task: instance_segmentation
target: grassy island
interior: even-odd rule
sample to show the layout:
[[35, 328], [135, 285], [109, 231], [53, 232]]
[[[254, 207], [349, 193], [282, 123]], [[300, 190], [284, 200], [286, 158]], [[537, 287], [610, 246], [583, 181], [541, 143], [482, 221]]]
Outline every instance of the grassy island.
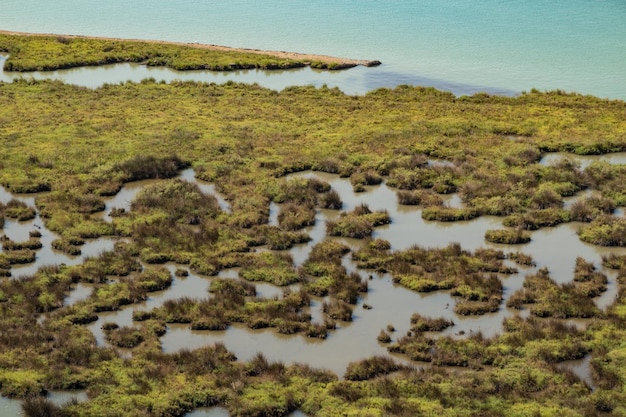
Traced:
[[[623, 256], [606, 256], [605, 266], [616, 271], [617, 298], [605, 309], [598, 308], [591, 299], [606, 290], [606, 277], [583, 259], [577, 260], [572, 283], [558, 284], [544, 268], [526, 276], [522, 287], [503, 304], [503, 278], [533, 263], [527, 255], [492, 249], [469, 251], [452, 242], [448, 247], [396, 250], [371, 232], [395, 220], [389, 214], [362, 206], [345, 211], [336, 192], [323, 180], [286, 175], [309, 170], [335, 174], [350, 180], [356, 193], [382, 182], [394, 189], [400, 202], [423, 207], [426, 220], [451, 222], [496, 215], [511, 229], [493, 230], [486, 239], [501, 243], [524, 243], [532, 230], [569, 222], [580, 223], [579, 238], [596, 245], [624, 246], [625, 218], [614, 216], [614, 208], [626, 205], [626, 166], [597, 161], [583, 168], [567, 157], [549, 165], [538, 163], [549, 152], [594, 155], [626, 151], [626, 103], [573, 94], [531, 91], [514, 98], [482, 94], [460, 97], [430, 88], [402, 86], [352, 97], [332, 88], [291, 87], [279, 92], [232, 82], [221, 85], [192, 82], [130, 82], [90, 89], [52, 81], [18, 80], [0, 85], [0, 184], [12, 193], [35, 193], [36, 215], [57, 238], [52, 245], [61, 252], [76, 253], [88, 241], [102, 237], [117, 239], [114, 248], [77, 265], [50, 265], [27, 277], [10, 278], [12, 265], [33, 260], [41, 242], [36, 230], [26, 242], [3, 241], [0, 262], [0, 393], [20, 399], [28, 416], [181, 416], [197, 407], [220, 405], [233, 416], [284, 416], [297, 409], [310, 416], [583, 416], [626, 415], [626, 263]], [[531, 314], [505, 319], [502, 335], [437, 333], [455, 325], [450, 319], [417, 315], [397, 319], [411, 325], [409, 333], [397, 336], [391, 324], [380, 334], [386, 350], [425, 369], [377, 356], [352, 363], [344, 376], [305, 365], [269, 361], [262, 353], [242, 363], [221, 343], [164, 354], [160, 338], [174, 322], [198, 330], [219, 331], [236, 324], [251, 329], [269, 328], [280, 334], [324, 339], [352, 320], [360, 297], [368, 291], [368, 280], [343, 265], [347, 256], [363, 271], [386, 273], [399, 285], [417, 292], [450, 291], [458, 316], [481, 315], [505, 308], [528, 309]], [[257, 55], [229, 55], [182, 46], [111, 41], [0, 35], [0, 49], [12, 54], [6, 65], [15, 70], [50, 69], [107, 62], [140, 61], [177, 68], [286, 67], [305, 64]], [[88, 326], [100, 315], [142, 302], [173, 284], [166, 262], [176, 264], [176, 277], [184, 277], [189, 270], [211, 281], [207, 294], [166, 301], [158, 307], [134, 312], [132, 326], [102, 325], [109, 346], [98, 346]], [[284, 250], [311, 239], [306, 231], [320, 210], [339, 212], [301, 266]], [[134, 197], [128, 210], [114, 210], [111, 222], [103, 220], [104, 201], [130, 182], [155, 179]], [[211, 182], [228, 203], [228, 209], [192, 183], [174, 177], [190, 166], [200, 180]], [[49, 390], [86, 389], [88, 400], [56, 406], [42, 396]], [[0, 205], [0, 223], [30, 219], [34, 213], [17, 202]], [[563, 363], [588, 358], [592, 382], [580, 378]], [[63, 300], [77, 283], [94, 288], [89, 296], [69, 306]], [[255, 282], [285, 287], [281, 297], [258, 297]], [[315, 296], [323, 301], [323, 320], [313, 321], [307, 309]], [[444, 195], [457, 192], [464, 208], [445, 206]], [[238, 267], [240, 280], [215, 277], [220, 271]], [[594, 192], [569, 206], [563, 200], [584, 190]], [[270, 223], [270, 205], [279, 206], [276, 224]], [[343, 242], [346, 236], [361, 243], [357, 250]], [[573, 326], [567, 318], [584, 318], [586, 326]]]

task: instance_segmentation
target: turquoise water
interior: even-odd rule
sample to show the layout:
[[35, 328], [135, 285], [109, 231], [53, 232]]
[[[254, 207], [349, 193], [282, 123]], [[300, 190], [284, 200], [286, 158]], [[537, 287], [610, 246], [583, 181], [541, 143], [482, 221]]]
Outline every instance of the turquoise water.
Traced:
[[513, 1], [505, 0], [393, 1], [267, 0], [260, 2], [245, 0], [215, 1], [183, 0], [99, 0], [3, 0], [0, 9], [0, 29], [32, 32], [77, 34], [208, 43], [240, 47], [295, 51], [383, 61], [382, 67], [368, 70], [365, 77], [374, 77], [371, 87], [404, 83], [432, 85], [440, 88], [464, 91], [518, 92], [532, 88], [574, 91], [604, 97], [626, 99], [626, 2], [595, 0], [541, 0]]

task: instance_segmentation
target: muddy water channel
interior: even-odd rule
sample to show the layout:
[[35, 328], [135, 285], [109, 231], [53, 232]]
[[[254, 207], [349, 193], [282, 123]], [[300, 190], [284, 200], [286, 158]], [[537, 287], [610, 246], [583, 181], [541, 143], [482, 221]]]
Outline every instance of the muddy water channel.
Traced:
[[[221, 342], [241, 360], [245, 362], [261, 351], [269, 359], [286, 363], [303, 362], [315, 367], [327, 368], [341, 376], [349, 363], [375, 355], [388, 355], [385, 345], [378, 342], [375, 336], [390, 324], [395, 328], [392, 339], [405, 335], [410, 327], [410, 316], [415, 313], [434, 318], [443, 316], [456, 324], [442, 333], [457, 337], [465, 337], [476, 332], [491, 336], [501, 332], [503, 318], [529, 313], [506, 308], [506, 300], [523, 284], [525, 276], [545, 267], [559, 284], [572, 281], [576, 258], [581, 257], [609, 276], [608, 290], [595, 300], [600, 309], [610, 305], [616, 294], [615, 274], [602, 268], [602, 256], [610, 253], [623, 254], [625, 249], [600, 247], [581, 243], [576, 233], [581, 224], [571, 223], [532, 232], [530, 243], [523, 245], [499, 245], [486, 242], [484, 238], [486, 230], [502, 228], [502, 218], [482, 217], [469, 221], [446, 223], [426, 221], [421, 218], [421, 208], [397, 205], [396, 191], [385, 185], [367, 187], [365, 192], [355, 193], [349, 181], [334, 175], [315, 172], [303, 172], [292, 177], [315, 177], [327, 182], [341, 197], [344, 211], [349, 211], [362, 204], [367, 204], [372, 211], [387, 210], [392, 223], [375, 229], [373, 237], [389, 240], [392, 250], [403, 250], [415, 245], [435, 248], [458, 242], [463, 249], [472, 251], [483, 247], [499, 249], [506, 253], [519, 251], [531, 255], [536, 264], [530, 268], [509, 264], [519, 270], [517, 274], [499, 276], [504, 285], [504, 299], [498, 312], [478, 316], [460, 316], [454, 313], [456, 299], [447, 291], [418, 293], [394, 284], [391, 275], [356, 269], [349, 253], [343, 259], [343, 264], [349, 272], [355, 271], [368, 281], [368, 292], [359, 299], [350, 322], [337, 322], [337, 329], [331, 331], [326, 339], [308, 338], [302, 334], [284, 336], [271, 329], [253, 330], [243, 325], [236, 324], [223, 331], [192, 331], [187, 324], [171, 324], [161, 339], [163, 352], [172, 352]], [[102, 328], [103, 323], [113, 322], [121, 326], [133, 326], [133, 311], [148, 311], [161, 306], [166, 301], [184, 297], [199, 298], [214, 297], [207, 291], [213, 278], [190, 274], [185, 277], [173, 276], [179, 265], [167, 264], [174, 280], [170, 288], [152, 293], [145, 302], [124, 307], [118, 311], [99, 313], [99, 319], [89, 325], [99, 345], [107, 345]], [[22, 222], [7, 220], [2, 233], [16, 241], [26, 240], [33, 229], [40, 230], [43, 248], [37, 251], [37, 258], [34, 263], [12, 268], [14, 278], [34, 273], [40, 266], [59, 263], [78, 264], [87, 256], [93, 256], [113, 248], [115, 240], [107, 238], [87, 242], [82, 248], [82, 256], [69, 257], [51, 249], [50, 242], [58, 237], [46, 228], [38, 216], [33, 220]], [[318, 210], [315, 224], [304, 230], [312, 238], [309, 243], [297, 245], [289, 250], [296, 266], [304, 264], [314, 245], [326, 238], [326, 222], [337, 217], [340, 212], [331, 210]], [[117, 195], [107, 200], [103, 215], [106, 221], [115, 221], [108, 216], [113, 208], [131, 209], [131, 203], [139, 191], [155, 181], [150, 180], [127, 184]], [[197, 180], [191, 168], [180, 173], [180, 178], [198, 184], [204, 193], [216, 195], [223, 211], [230, 211], [230, 204], [216, 193], [214, 186]], [[76, 284], [65, 300], [65, 305], [71, 305], [90, 296], [92, 289], [89, 284]], [[284, 289], [270, 284], [256, 284], [258, 296], [267, 298], [282, 297]], [[323, 323], [322, 305], [325, 298], [313, 297], [309, 310], [313, 322]], [[19, 199], [34, 208], [34, 196], [12, 195], [0, 187], [0, 201], [6, 203], [12, 199]], [[239, 279], [238, 269], [226, 269], [217, 274], [219, 278]], [[361, 240], [337, 238], [355, 251], [363, 244]], [[448, 196], [445, 204], [454, 207], [462, 207], [461, 199], [455, 194]], [[280, 205], [272, 203], [269, 223], [275, 223]], [[206, 415], [220, 415], [221, 410], [206, 410]], [[409, 363], [404, 357], [393, 355], [399, 362]], [[571, 365], [578, 369], [586, 369], [585, 363]], [[119, 351], [124, 355], [132, 355], [131, 351]], [[299, 289], [297, 283], [289, 289]], [[576, 321], [583, 327], [585, 321]]]
[[[176, 81], [192, 81], [221, 84], [231, 81], [251, 84], [256, 83], [264, 87], [279, 91], [293, 85], [304, 85], [338, 87], [347, 94], [359, 95], [378, 88], [393, 87], [403, 84], [434, 86], [439, 89], [450, 91], [457, 95], [469, 95], [480, 92], [512, 96], [519, 93], [512, 90], [475, 85], [455, 83], [414, 75], [408, 75], [386, 70], [384, 65], [378, 68], [359, 66], [347, 70], [337, 71], [319, 70], [308, 67], [284, 70], [260, 70], [214, 71], [200, 70], [178, 71], [164, 67], [155, 67], [134, 63], [121, 63], [91, 67], [83, 67], [51, 71], [36, 71], [27, 73], [0, 71], [0, 82], [10, 82], [17, 78], [41, 80], [45, 79], [60, 80], [67, 83], [96, 89], [106, 83], [111, 84], [123, 83], [127, 81], [138, 82], [151, 77], [157, 81], [171, 82]], [[8, 55], [0, 53], [0, 68], [3, 67]]]

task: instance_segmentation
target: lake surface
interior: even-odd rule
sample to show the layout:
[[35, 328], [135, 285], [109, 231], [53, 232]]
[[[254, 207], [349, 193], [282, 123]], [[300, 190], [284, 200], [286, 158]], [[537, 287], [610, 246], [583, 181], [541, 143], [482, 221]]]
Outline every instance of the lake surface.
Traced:
[[[559, 0], [552, 1], [532, 0], [521, 2], [506, 0], [449, 1], [401, 0], [390, 2], [367, 0], [352, 2], [288, 0], [208, 2], [197, 0], [140, 0], [134, 1], [58, 0], [53, 3], [41, 0], [3, 0], [0, 15], [0, 29], [44, 33], [58, 33], [203, 43], [272, 50], [284, 50], [363, 59], [378, 59], [384, 64], [377, 68], [360, 68], [322, 77], [310, 70], [292, 73], [287, 76], [290, 83], [338, 86], [349, 93], [405, 83], [433, 86], [462, 94], [484, 91], [501, 94], [514, 94], [536, 88], [543, 90], [560, 89], [611, 98], [626, 99], [626, 50], [623, 46], [626, 35], [626, 3], [613, 1]], [[254, 78], [263, 85], [272, 75], [240, 73], [242, 82]]]

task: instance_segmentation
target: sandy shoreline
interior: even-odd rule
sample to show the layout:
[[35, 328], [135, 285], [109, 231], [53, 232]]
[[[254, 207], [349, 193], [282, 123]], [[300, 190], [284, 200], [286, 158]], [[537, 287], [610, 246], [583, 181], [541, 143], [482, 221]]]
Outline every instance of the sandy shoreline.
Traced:
[[172, 41], [137, 39], [119, 38], [61, 34], [20, 32], [0, 30], [0, 34], [11, 35], [34, 36], [61, 36], [69, 38], [97, 39], [102, 40], [121, 41], [144, 42], [162, 44], [167, 44], [214, 50], [251, 53], [274, 56], [280, 58], [304, 61], [308, 63], [317, 61], [329, 64], [337, 64], [344, 67], [347, 67], [360, 65], [370, 67], [380, 65], [380, 61], [374, 60], [364, 60], [336, 57], [325, 55], [309, 54], [293, 52], [264, 50], [243, 48], [236, 48], [211, 44], [177, 42]]

